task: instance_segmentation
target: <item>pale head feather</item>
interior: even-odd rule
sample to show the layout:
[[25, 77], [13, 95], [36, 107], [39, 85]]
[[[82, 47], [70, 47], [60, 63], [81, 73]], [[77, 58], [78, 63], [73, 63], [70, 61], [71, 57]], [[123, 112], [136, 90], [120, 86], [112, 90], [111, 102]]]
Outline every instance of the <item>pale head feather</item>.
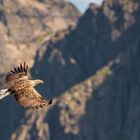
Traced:
[[35, 80], [31, 80], [33, 87], [39, 84], [44, 84], [44, 81], [39, 79]]

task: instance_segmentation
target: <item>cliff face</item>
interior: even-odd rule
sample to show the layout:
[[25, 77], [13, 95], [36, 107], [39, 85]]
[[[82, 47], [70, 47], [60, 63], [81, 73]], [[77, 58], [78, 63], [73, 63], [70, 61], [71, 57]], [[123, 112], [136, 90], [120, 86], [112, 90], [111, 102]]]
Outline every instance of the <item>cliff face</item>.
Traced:
[[[139, 108], [139, 100], [140, 68], [139, 64], [140, 56], [140, 37], [139, 33], [140, 21], [140, 2], [137, 0], [106, 0], [100, 8], [93, 4], [92, 3], [84, 15], [80, 18], [76, 27], [74, 28], [70, 27], [62, 31], [59, 31], [52, 36], [49, 41], [44, 41], [42, 45], [37, 49], [35, 57], [35, 62], [31, 70], [32, 77], [44, 80], [46, 86], [37, 87], [37, 88], [45, 98], [55, 98], [56, 102], [54, 104], [49, 110], [37, 112], [33, 112], [29, 110], [21, 110], [21, 107], [17, 105], [13, 105], [14, 101], [10, 99], [1, 100], [1, 118], [5, 118], [5, 122], [0, 121], [0, 127], [2, 133], [4, 124], [8, 126], [5, 133], [2, 134], [2, 139], [6, 139], [9, 138], [19, 140], [27, 139], [58, 140], [66, 139], [81, 140], [81, 139], [88, 140], [94, 139], [97, 140], [140, 140], [139, 129], [139, 117], [140, 113]], [[4, 110], [7, 103], [11, 104], [8, 110]], [[13, 120], [9, 120], [9, 116], [5, 115], [10, 112]], [[13, 112], [16, 111], [16, 117]], [[16, 129], [13, 127], [16, 123]]]
[[[139, 118], [140, 112], [139, 107], [140, 103], [139, 102], [139, 92], [140, 76], [139, 72], [140, 68], [138, 64], [140, 59], [140, 39], [137, 43], [137, 40], [134, 48], [134, 44], [125, 53], [120, 56], [118, 60], [120, 62], [111, 67], [112, 74], [108, 77], [104, 83], [94, 92], [94, 94], [92, 98], [89, 102], [86, 109], [86, 114], [83, 118], [81, 122], [82, 126], [81, 124], [82, 132], [89, 134], [88, 131], [84, 130], [83, 127], [84, 125], [89, 124], [92, 132], [90, 135], [91, 136], [95, 139], [100, 139], [98, 140], [105, 139], [103, 140], [113, 139], [126, 140], [128, 139], [133, 140], [137, 140], [140, 138], [139, 131], [139, 123], [140, 125]], [[88, 113], [93, 109], [93, 113]], [[86, 121], [84, 121], [88, 118], [91, 118]], [[90, 139], [89, 135], [88, 135], [86, 136]], [[90, 121], [88, 120], [92, 120], [92, 124]]]
[[[45, 89], [52, 95], [52, 93], [57, 96], [58, 95], [76, 83], [80, 82], [94, 74], [101, 68], [105, 65], [117, 58], [121, 53], [125, 53], [129, 47], [133, 46], [139, 39], [139, 33], [138, 29], [139, 23], [139, 13], [138, 15], [139, 9], [138, 4], [131, 1], [126, 1], [125, 3], [121, 1], [117, 2], [105, 1], [102, 7], [97, 7], [94, 5], [90, 5], [90, 8], [86, 12], [80, 19], [77, 26], [75, 30], [71, 30], [70, 34], [67, 34], [67, 32], [58, 34], [56, 36], [57, 39], [52, 39], [47, 45], [47, 49], [43, 56], [39, 57], [40, 51], [37, 52], [36, 61], [33, 72], [36, 77], [41, 77], [46, 80], [48, 85]], [[127, 14], [130, 19], [125, 20]], [[115, 32], [119, 32], [119, 36], [113, 33]], [[135, 19], [132, 24], [132, 18]], [[64, 39], [61, 38], [61, 35], [63, 35]], [[55, 72], [54, 74], [54, 70], [58, 70]], [[39, 73], [40, 70], [43, 73]]]
[[[139, 113], [138, 91], [139, 87], [139, 73], [138, 75], [139, 67], [138, 65], [139, 61], [139, 44], [140, 38], [138, 29], [140, 24], [140, 17], [139, 12], [140, 10], [138, 1], [113, 1], [109, 0], [104, 2], [103, 6], [97, 7], [92, 3], [86, 12], [80, 19], [75, 30], [71, 30], [70, 34], [66, 34], [64, 39], [53, 40], [48, 43], [45, 55], [41, 57], [36, 57], [36, 62], [32, 72], [35, 77], [42, 77], [42, 79], [46, 81], [47, 87], [39, 88], [39, 90], [43, 92], [45, 97], [46, 90], [49, 97], [57, 97], [58, 101], [59, 111], [57, 106], [51, 110], [50, 114], [47, 118], [50, 128], [50, 139], [94, 139], [98, 140], [119, 139], [125, 140], [123, 139], [139, 140], [139, 131], [138, 127], [139, 121], [138, 119]], [[38, 72], [42, 70], [42, 74]]]
[[[62, 0], [57, 1], [49, 0], [26, 0], [22, 1], [14, 0], [13, 1], [9, 0], [1, 0], [0, 3], [0, 88], [4, 88], [4, 77], [6, 72], [15, 65], [22, 61], [26, 61], [31, 67], [34, 63], [35, 59], [34, 58], [38, 49], [44, 53], [43, 50], [46, 48], [42, 46], [46, 42], [52, 38], [56, 33], [66, 29], [70, 27], [74, 27], [80, 15], [78, 11], [73, 5]], [[10, 139], [12, 132], [14, 132], [22, 121], [22, 118], [24, 121], [24, 114], [25, 110], [19, 108], [17, 103], [12, 99], [14, 98], [10, 97], [5, 99], [0, 102], [0, 129], [1, 133], [0, 135], [0, 139]]]
[[[73, 5], [72, 5], [60, 0], [57, 2], [58, 1], [53, 1], [45, 0], [47, 1], [31, 0], [26, 0], [22, 1], [14, 0], [13, 1], [7, 0], [2, 0], [0, 4], [0, 43], [1, 41], [0, 48], [0, 53], [1, 57], [0, 64], [3, 67], [0, 71], [1, 73], [10, 68], [10, 66], [23, 60], [26, 61], [31, 65], [32, 65], [34, 61], [33, 61], [37, 51], [45, 41], [49, 40], [56, 32], [66, 29], [70, 26], [75, 26], [77, 20], [80, 14]], [[26, 58], [25, 56], [26, 53]]]

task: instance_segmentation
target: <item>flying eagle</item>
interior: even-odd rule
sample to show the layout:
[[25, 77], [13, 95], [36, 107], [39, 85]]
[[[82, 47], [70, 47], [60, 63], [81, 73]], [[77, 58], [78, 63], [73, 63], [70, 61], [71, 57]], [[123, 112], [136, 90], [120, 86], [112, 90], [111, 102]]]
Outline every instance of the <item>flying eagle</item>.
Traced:
[[7, 88], [0, 91], [0, 99], [1, 99], [9, 95], [14, 95], [18, 103], [27, 108], [38, 109], [38, 108], [42, 108], [51, 104], [52, 104], [52, 99], [51, 99], [48, 101], [47, 101], [36, 91], [34, 87], [39, 84], [44, 82], [41, 80], [29, 80], [28, 77], [28, 64], [27, 66], [25, 62], [23, 63], [21, 63], [20, 66], [16, 67], [14, 67], [14, 69], [9, 72], [8, 73], [5, 78], [5, 81]]

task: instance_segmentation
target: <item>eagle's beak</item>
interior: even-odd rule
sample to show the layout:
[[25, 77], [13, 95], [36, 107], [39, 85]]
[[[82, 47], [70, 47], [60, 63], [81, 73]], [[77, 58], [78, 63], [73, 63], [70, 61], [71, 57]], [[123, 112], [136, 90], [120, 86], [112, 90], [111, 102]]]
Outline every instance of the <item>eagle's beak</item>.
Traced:
[[41, 84], [44, 84], [44, 81], [41, 81]]

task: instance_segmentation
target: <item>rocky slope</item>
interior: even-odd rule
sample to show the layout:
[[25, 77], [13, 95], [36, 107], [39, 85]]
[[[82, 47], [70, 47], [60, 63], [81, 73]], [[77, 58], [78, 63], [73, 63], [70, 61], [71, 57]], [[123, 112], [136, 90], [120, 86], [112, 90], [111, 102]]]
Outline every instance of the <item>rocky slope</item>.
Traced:
[[[61, 0], [57, 1], [49, 0], [26, 0], [22, 1], [14, 0], [13, 1], [9, 0], [1, 0], [0, 3], [0, 88], [4, 88], [4, 82], [3, 84], [5, 74], [10, 68], [22, 61], [26, 61], [32, 68], [32, 66], [35, 60], [36, 53], [39, 49], [43, 56], [43, 50], [46, 49], [43, 44], [47, 42], [58, 32], [68, 29], [69, 27], [74, 28], [80, 15], [80, 14], [76, 8], [71, 4], [65, 1]], [[2, 132], [0, 135], [0, 139], [10, 139], [12, 133], [17, 127], [23, 117], [24, 110], [16, 107], [17, 105], [14, 100], [8, 98], [1, 101], [0, 106], [1, 117], [0, 124], [1, 125], [0, 130]], [[6, 125], [7, 127], [3, 129]]]
[[[82, 140], [80, 139], [89, 140], [93, 139], [98, 140], [140, 140], [139, 131], [139, 92], [140, 76], [139, 72], [140, 48], [140, 37], [139, 33], [140, 19], [140, 2], [137, 0], [106, 0], [101, 7], [91, 4], [89, 8], [83, 16], [79, 20], [76, 28], [69, 28], [60, 32], [57, 32], [50, 41], [43, 43], [44, 49], [38, 49], [35, 58], [35, 62], [31, 70], [33, 77], [43, 79], [46, 86], [43, 86], [36, 88], [41, 92], [45, 98], [56, 98], [56, 101], [52, 107], [45, 111], [33, 112], [29, 110], [24, 111], [17, 105], [12, 106], [6, 110], [2, 110], [7, 103], [13, 104], [14, 100], [6, 99], [1, 102], [1, 117], [4, 118], [5, 114], [10, 112], [12, 118], [12, 122], [7, 115], [4, 122], [0, 121], [1, 126], [0, 129], [3, 130], [4, 125], [9, 126], [2, 135], [3, 140], [9, 136], [13, 140], [33, 139], [48, 140], [60, 140], [65, 139]], [[14, 124], [17, 124], [16, 129], [12, 128]], [[13, 109], [16, 113], [16, 117], [14, 114]]]
[[[52, 110], [49, 117], [47, 118], [50, 128], [50, 139], [93, 139], [97, 140], [120, 139], [125, 140], [123, 139], [139, 140], [137, 125], [132, 122], [137, 123], [138, 119], [133, 118], [133, 112], [131, 117], [127, 118], [127, 114], [133, 110], [138, 112], [137, 117], [139, 116], [138, 109], [133, 109], [129, 108], [130, 98], [139, 98], [139, 96], [135, 97], [132, 91], [135, 87], [139, 89], [139, 82], [136, 83], [130, 78], [135, 77], [139, 77], [139, 74], [132, 71], [132, 69], [139, 71], [138, 62], [139, 64], [139, 40], [140, 38], [138, 29], [140, 24], [139, 10], [140, 10], [138, 1], [115, 1], [107, 0], [100, 8], [91, 3], [90, 7], [80, 19], [76, 28], [77, 29], [72, 30], [70, 34], [66, 35], [64, 39], [52, 41], [47, 44], [48, 48], [44, 56], [39, 60], [37, 56], [33, 71], [35, 77], [42, 77], [42, 79], [46, 81], [47, 87], [39, 88], [39, 90], [45, 94], [46, 90], [50, 97], [61, 97], [58, 104], [59, 108], [57, 113], [58, 107]], [[105, 71], [105, 75], [109, 77], [104, 79], [104, 73], [100, 72], [105, 66], [107, 67], [107, 71]], [[136, 105], [132, 103], [132, 108], [135, 108]], [[130, 122], [130, 124], [124, 124], [125, 121]], [[73, 85], [79, 83], [76, 87]], [[67, 91], [70, 87], [74, 87], [69, 90]], [[38, 72], [42, 70], [42, 74]], [[95, 76], [97, 80], [93, 80]], [[128, 87], [132, 87], [131, 91]], [[91, 77], [91, 80], [86, 78]], [[86, 79], [88, 79], [84, 82], [81, 82]], [[98, 77], [98, 72], [100, 73]], [[59, 123], [59, 125], [54, 125]]]
[[80, 14], [73, 5], [72, 5], [61, 0], [57, 1], [51, 1], [47, 0], [43, 1], [35, 0], [26, 0], [22, 1], [14, 0], [13, 1], [7, 0], [2, 0], [0, 4], [0, 53], [1, 57], [0, 62], [1, 68], [0, 72], [3, 73], [16, 63], [18, 63], [23, 60], [28, 62], [31, 66], [34, 62], [34, 58], [38, 49], [38, 48], [42, 48], [42, 44], [51, 38], [56, 32], [67, 29], [70, 26], [75, 26], [77, 20], [80, 15]]

